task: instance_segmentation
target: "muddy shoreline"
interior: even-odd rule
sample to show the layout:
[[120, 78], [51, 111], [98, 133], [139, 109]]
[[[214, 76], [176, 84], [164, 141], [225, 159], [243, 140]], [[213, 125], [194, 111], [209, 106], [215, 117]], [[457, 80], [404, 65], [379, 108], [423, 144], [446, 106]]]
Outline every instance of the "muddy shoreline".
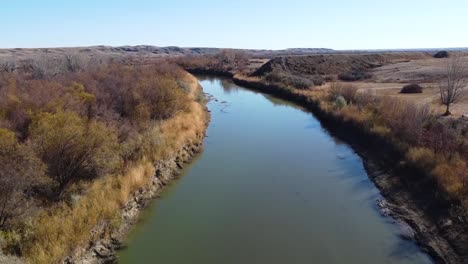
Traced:
[[[392, 216], [396, 223], [402, 223], [411, 228], [403, 238], [413, 240], [426, 252], [432, 257], [435, 263], [468, 263], [468, 239], [467, 220], [458, 213], [456, 204], [442, 195], [426, 190], [434, 190], [436, 184], [429, 179], [422, 172], [406, 163], [403, 156], [389, 142], [385, 142], [373, 135], [367, 133], [352, 123], [339, 120], [323, 111], [306, 97], [298, 97], [279, 86], [246, 80], [230, 73], [220, 75], [229, 78], [238, 85], [275, 96], [279, 98], [288, 100], [304, 107], [314, 114], [326, 129], [334, 136], [350, 145], [362, 159], [369, 177], [375, 184], [385, 199], [381, 201], [376, 201], [376, 205], [384, 215]], [[200, 70], [190, 72], [219, 76], [218, 74]]]

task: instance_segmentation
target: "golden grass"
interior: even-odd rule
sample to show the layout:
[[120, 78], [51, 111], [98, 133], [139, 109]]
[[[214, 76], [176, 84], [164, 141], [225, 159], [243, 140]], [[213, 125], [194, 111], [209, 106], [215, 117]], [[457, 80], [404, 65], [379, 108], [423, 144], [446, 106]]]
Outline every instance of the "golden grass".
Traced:
[[[119, 226], [121, 210], [127, 203], [134, 193], [148, 184], [154, 174], [154, 161], [171, 156], [184, 145], [200, 138], [205, 129], [208, 116], [201, 104], [192, 101], [187, 112], [182, 112], [170, 119], [162, 122], [155, 128], [154, 133], [158, 133], [163, 142], [155, 153], [149, 157], [145, 157], [131, 166], [122, 175], [108, 175], [89, 184], [87, 191], [81, 198], [70, 205], [63, 203], [41, 213], [33, 219], [28, 233], [30, 234], [22, 244], [22, 249], [27, 261], [31, 263], [46, 264], [62, 262], [63, 258], [71, 254], [80, 246], [85, 246], [91, 240], [97, 239], [96, 235], [107, 234]], [[191, 85], [191, 98], [195, 97], [200, 88], [196, 79], [192, 75], [187, 75], [186, 79]]]

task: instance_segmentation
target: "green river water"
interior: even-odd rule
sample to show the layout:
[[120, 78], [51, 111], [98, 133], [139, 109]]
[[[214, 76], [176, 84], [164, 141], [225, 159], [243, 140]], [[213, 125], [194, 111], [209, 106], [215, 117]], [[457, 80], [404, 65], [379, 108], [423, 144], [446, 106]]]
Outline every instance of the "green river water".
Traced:
[[211, 114], [211, 120], [204, 143], [205, 149], [184, 171], [182, 176], [163, 192], [161, 199], [156, 200], [143, 214], [141, 222], [134, 229], [127, 241], [128, 247], [119, 253], [119, 263], [203, 264], [220, 263], [324, 263], [349, 263], [354, 264], [377, 263], [433, 263], [413, 242], [401, 239], [399, 228], [391, 218], [382, 216], [377, 209], [376, 200], [381, 198], [378, 190], [368, 178], [361, 159], [349, 146], [330, 135], [313, 115], [284, 101], [239, 87], [224, 79], [199, 77], [205, 92], [216, 98], [208, 104]]

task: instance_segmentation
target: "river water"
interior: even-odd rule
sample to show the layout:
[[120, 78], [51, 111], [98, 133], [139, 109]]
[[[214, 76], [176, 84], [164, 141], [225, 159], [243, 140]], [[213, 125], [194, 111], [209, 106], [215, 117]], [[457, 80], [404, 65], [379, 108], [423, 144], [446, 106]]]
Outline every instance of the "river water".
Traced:
[[129, 247], [119, 253], [119, 263], [205, 264], [218, 263], [357, 263], [433, 263], [413, 242], [401, 238], [401, 229], [391, 218], [382, 216], [377, 209], [376, 200], [381, 198], [377, 189], [368, 178], [361, 159], [349, 146], [330, 135], [313, 115], [287, 102], [239, 87], [227, 80], [215, 78], [200, 78], [204, 92], [216, 98], [207, 104], [211, 112], [211, 121], [204, 144], [206, 149], [184, 170], [183, 175], [162, 193], [162, 197], [154, 202], [143, 214], [142, 221], [134, 229], [127, 241]]

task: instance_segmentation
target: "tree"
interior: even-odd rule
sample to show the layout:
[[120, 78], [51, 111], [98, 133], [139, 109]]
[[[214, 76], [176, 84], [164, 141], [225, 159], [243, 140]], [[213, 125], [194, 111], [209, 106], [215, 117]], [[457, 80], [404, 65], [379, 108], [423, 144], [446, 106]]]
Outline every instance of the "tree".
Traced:
[[217, 66], [222, 69], [228, 67], [226, 68], [232, 67], [233, 69], [244, 70], [248, 63], [248, 56], [245, 52], [241, 50], [227, 49], [222, 49], [219, 53], [215, 55], [215, 59], [222, 65]]
[[104, 124], [94, 121], [89, 122], [72, 112], [59, 112], [55, 113], [43, 113], [34, 118], [31, 128], [31, 137], [34, 147], [41, 158], [47, 165], [47, 175], [57, 183], [57, 193], [60, 199], [68, 186], [80, 180], [90, 180], [110, 172], [117, 168], [119, 164], [119, 153], [117, 136], [115, 132]]
[[0, 227], [4, 226], [10, 218], [20, 216], [25, 207], [24, 205], [27, 201], [27, 197], [26, 193], [34, 183], [44, 175], [44, 165], [35, 155], [33, 151], [26, 145], [17, 142], [14, 132], [4, 129], [0, 129], [0, 216]]
[[450, 105], [457, 102], [464, 96], [466, 88], [468, 84], [468, 80], [466, 76], [466, 66], [464, 62], [460, 57], [454, 57], [448, 61], [446, 69], [446, 75], [444, 80], [439, 85], [441, 101], [446, 107], [446, 112], [443, 114], [447, 116], [451, 114], [450, 109]]

